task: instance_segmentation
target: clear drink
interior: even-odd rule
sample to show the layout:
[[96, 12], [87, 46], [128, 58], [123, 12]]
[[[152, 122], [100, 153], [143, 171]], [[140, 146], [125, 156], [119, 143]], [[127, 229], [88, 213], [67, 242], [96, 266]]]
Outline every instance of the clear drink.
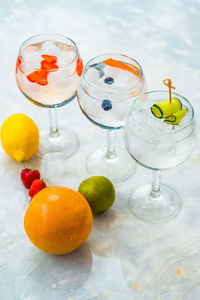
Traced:
[[81, 86], [78, 91], [78, 98], [79, 104], [83, 112], [89, 120], [104, 128], [110, 128], [118, 129], [123, 127], [124, 123], [125, 117], [133, 101], [133, 97], [146, 91], [146, 84], [142, 69], [134, 60], [122, 55], [116, 55], [116, 59], [120, 60], [120, 63], [123, 63], [122, 67], [127, 66], [128, 70], [121, 68], [108, 65], [103, 62], [108, 60], [109, 55], [95, 58], [91, 64], [87, 64], [84, 73], [84, 77], [81, 82]]
[[125, 55], [112, 53], [100, 55], [90, 60], [85, 66], [77, 94], [79, 104], [82, 111], [91, 122], [107, 130], [107, 148], [98, 149], [88, 157], [86, 164], [86, 168], [89, 174], [94, 175], [104, 175], [113, 181], [118, 182], [127, 179], [135, 170], [135, 164], [131, 159], [129, 154], [122, 148], [114, 146], [114, 133], [119, 129], [123, 128], [126, 115], [130, 108], [135, 96], [145, 92], [146, 90], [146, 83], [142, 68], [137, 61]]
[[133, 213], [143, 220], [150, 222], [162, 222], [167, 221], [177, 216], [181, 208], [181, 200], [178, 194], [170, 187], [164, 184], [160, 184], [160, 171], [178, 166], [188, 158], [193, 150], [196, 139], [196, 125], [193, 108], [191, 104], [187, 99], [176, 93], [171, 94], [172, 99], [169, 103], [169, 93], [165, 91], [152, 91], [140, 96], [135, 100], [127, 117], [124, 133], [125, 144], [127, 149], [130, 154], [140, 165], [153, 170], [153, 179], [152, 184], [145, 184], [135, 189], [130, 195], [129, 204]]
[[185, 161], [192, 151], [195, 132], [193, 122], [190, 121], [193, 113], [189, 106], [187, 113], [178, 126], [167, 124], [163, 122], [163, 120], [156, 118], [152, 113], [150, 108], [158, 101], [156, 100], [149, 100], [141, 103], [133, 108], [129, 116], [129, 129], [126, 133], [126, 139], [128, 142], [127, 146], [129, 152], [137, 162], [148, 168], [161, 170], [173, 168]]

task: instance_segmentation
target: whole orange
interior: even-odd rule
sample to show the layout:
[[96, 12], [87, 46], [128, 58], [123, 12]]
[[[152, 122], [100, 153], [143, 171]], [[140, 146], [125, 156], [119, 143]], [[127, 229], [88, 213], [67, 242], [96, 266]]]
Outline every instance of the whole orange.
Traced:
[[25, 214], [24, 221], [24, 225], [25, 231], [32, 243], [37, 247], [45, 252], [52, 254], [65, 254], [74, 250], [83, 244], [89, 235], [92, 229], [93, 219], [92, 213], [89, 205], [86, 199], [79, 193], [74, 190], [65, 187], [57, 186], [50, 186], [43, 189], [37, 194], [33, 198]]

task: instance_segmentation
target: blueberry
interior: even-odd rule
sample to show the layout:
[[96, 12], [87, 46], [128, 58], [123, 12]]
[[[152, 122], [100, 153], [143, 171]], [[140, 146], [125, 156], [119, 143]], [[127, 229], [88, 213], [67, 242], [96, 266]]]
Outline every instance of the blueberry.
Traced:
[[105, 83], [110, 85], [111, 84], [115, 83], [114, 82], [114, 79], [111, 77], [106, 77], [104, 80]]
[[108, 111], [112, 109], [112, 104], [111, 100], [106, 99], [104, 100], [103, 100], [102, 104], [102, 108], [106, 111]]

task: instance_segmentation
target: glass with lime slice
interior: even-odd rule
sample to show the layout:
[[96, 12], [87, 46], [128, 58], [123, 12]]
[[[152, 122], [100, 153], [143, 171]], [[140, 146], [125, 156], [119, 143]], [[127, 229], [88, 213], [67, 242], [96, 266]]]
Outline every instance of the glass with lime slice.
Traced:
[[131, 194], [129, 202], [132, 212], [142, 219], [151, 222], [159, 222], [166, 221], [173, 218], [179, 213], [181, 206], [181, 200], [178, 194], [170, 187], [160, 183], [160, 171], [176, 167], [184, 162], [190, 155], [193, 149], [196, 137], [196, 125], [193, 108], [190, 102], [182, 96], [173, 92], [171, 104], [168, 99], [169, 95], [167, 91], [153, 91], [145, 94], [147, 101], [143, 101], [144, 95], [139, 96], [134, 102], [129, 112], [125, 128], [125, 144], [127, 149], [130, 154], [140, 165], [153, 170], [153, 183], [148, 185], [144, 185], [138, 188]]

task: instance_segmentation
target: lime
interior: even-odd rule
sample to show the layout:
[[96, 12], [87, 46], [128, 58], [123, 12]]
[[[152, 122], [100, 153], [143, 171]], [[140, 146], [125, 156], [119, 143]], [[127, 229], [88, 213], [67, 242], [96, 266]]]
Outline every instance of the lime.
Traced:
[[2, 146], [5, 151], [8, 155], [14, 159], [19, 162], [23, 162], [29, 160], [36, 152], [38, 148], [39, 144], [39, 132], [37, 127], [33, 120], [24, 114], [18, 113], [19, 114], [14, 114], [8, 117], [3, 123], [1, 127], [1, 140]]
[[115, 198], [115, 190], [113, 185], [111, 181], [105, 177], [103, 176], [93, 176], [81, 182], [79, 186], [78, 192], [82, 194], [87, 200], [90, 206], [92, 211], [94, 214], [98, 214], [102, 213], [106, 211], [113, 205]]

